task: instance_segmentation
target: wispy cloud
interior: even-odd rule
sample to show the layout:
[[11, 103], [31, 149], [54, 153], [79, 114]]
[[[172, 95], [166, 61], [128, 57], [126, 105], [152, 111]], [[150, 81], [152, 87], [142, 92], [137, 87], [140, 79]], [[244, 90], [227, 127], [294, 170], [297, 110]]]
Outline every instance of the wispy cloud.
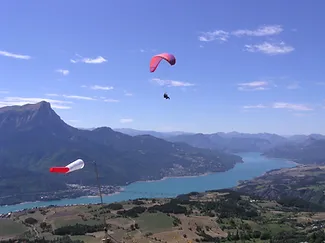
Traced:
[[201, 32], [201, 33], [198, 37], [199, 41], [206, 42], [214, 41], [217, 40], [221, 42], [226, 42], [228, 40], [229, 36], [229, 32], [221, 30], [214, 30], [216, 31]]
[[288, 89], [292, 90], [297, 89], [301, 88], [300, 87], [299, 83], [293, 83], [289, 85], [288, 84], [287, 89]]
[[112, 86], [107, 86], [93, 85], [89, 86], [85, 85], [81, 85], [81, 88], [88, 88], [94, 90], [104, 90], [109, 91], [107, 90], [112, 90], [115, 88]]
[[218, 30], [205, 32], [201, 32], [199, 36], [198, 35], [198, 40], [202, 42], [209, 42], [218, 40], [222, 43], [228, 41], [228, 40], [231, 36], [240, 37], [244, 36], [259, 37], [269, 36], [276, 35], [280, 34], [283, 30], [282, 26], [280, 25], [265, 25], [253, 30], [245, 29], [241, 29], [233, 31]]
[[133, 94], [129, 92], [125, 91], [124, 90], [124, 95], [127, 96], [133, 96]]
[[69, 70], [61, 69], [57, 69], [56, 72], [57, 72], [65, 76], [66, 76], [70, 73]]
[[5, 90], [0, 90], [0, 94], [8, 94], [10, 92]]
[[282, 102], [276, 102], [270, 105], [265, 105], [261, 104], [255, 105], [247, 105], [242, 107], [245, 109], [262, 109], [267, 108], [282, 109], [286, 109], [296, 111], [311, 111], [314, 109], [304, 104], [298, 104]]
[[97, 85], [90, 86], [90, 89], [97, 90], [111, 90], [115, 88], [111, 86], [102, 86], [98, 85]]
[[80, 63], [78, 62], [89, 64], [100, 64], [108, 61], [104, 58], [105, 57], [99, 56], [95, 58], [93, 58], [83, 57], [77, 54], [76, 57], [78, 58], [74, 59], [70, 59], [70, 62], [73, 63]]
[[293, 47], [288, 45], [283, 42], [277, 43], [273, 43], [265, 42], [261, 44], [249, 45], [245, 45], [245, 50], [249, 52], [258, 52], [263, 53], [269, 55], [273, 55], [286, 54], [291, 52], [295, 50]]
[[46, 96], [59, 97], [59, 96], [62, 97], [69, 99], [85, 100], [96, 100], [96, 99], [91, 97], [85, 96], [74, 95], [58, 94], [53, 93], [49, 93], [47, 94], [46, 95]]
[[276, 109], [284, 109], [300, 111], [309, 111], [313, 110], [312, 108], [307, 106], [308, 105], [300, 104], [296, 104], [281, 102], [277, 102], [273, 104], [272, 107]]
[[42, 101], [46, 101], [50, 103], [52, 108], [59, 109], [72, 109], [70, 108], [72, 107], [67, 104], [72, 104], [72, 102], [57, 100], [42, 98], [35, 98], [17, 97], [6, 97], [2, 99], [0, 99], [0, 107], [9, 106], [19, 105], [19, 106], [27, 104], [32, 104], [37, 103]]
[[238, 90], [243, 91], [253, 91], [264, 90], [268, 89], [269, 85], [269, 82], [265, 81], [252, 81], [254, 82], [240, 83], [238, 85]]
[[142, 49], [138, 50], [142, 53], [151, 52], [156, 52], [156, 49], [152, 49], [144, 48], [146, 49]]
[[28, 60], [31, 59], [31, 56], [27, 55], [17, 54], [5, 51], [0, 51], [0, 55], [2, 56], [9, 57], [13, 58], [18, 59]]
[[115, 99], [104, 99], [104, 102], [114, 103], [121, 102], [119, 100]]
[[282, 26], [280, 25], [265, 25], [253, 30], [245, 29], [235, 30], [237, 31], [232, 31], [231, 34], [238, 37], [245, 36], [253, 36], [258, 37], [267, 36], [276, 35], [280, 34], [283, 30]]
[[267, 106], [260, 104], [256, 105], [248, 105], [242, 107], [245, 109], [260, 109], [267, 108]]
[[157, 78], [153, 78], [151, 81], [155, 83], [156, 83], [161, 86], [176, 87], [186, 87], [193, 86], [196, 84], [186, 82], [171, 80], [164, 80]]
[[85, 100], [97, 100], [91, 97], [84, 96], [74, 95], [61, 95], [64, 97], [70, 99]]
[[57, 97], [60, 96], [60, 95], [52, 93], [44, 94], [47, 96]]
[[122, 118], [121, 120], [120, 118], [120, 123], [132, 123], [133, 121], [133, 119], [131, 118]]
[[[240, 29], [232, 31], [218, 30], [207, 32], [202, 32], [198, 37], [199, 41], [204, 42], [209, 42], [217, 40], [222, 43], [228, 41], [232, 37], [258, 37], [256, 38], [262, 37], [266, 37], [278, 35], [284, 31], [283, 27], [280, 25], [266, 25], [253, 29]], [[244, 50], [250, 52], [258, 52], [270, 55], [274, 55], [285, 54], [289, 53], [295, 50], [295, 48], [283, 42], [276, 43], [264, 42], [260, 44], [248, 44], [244, 46]]]

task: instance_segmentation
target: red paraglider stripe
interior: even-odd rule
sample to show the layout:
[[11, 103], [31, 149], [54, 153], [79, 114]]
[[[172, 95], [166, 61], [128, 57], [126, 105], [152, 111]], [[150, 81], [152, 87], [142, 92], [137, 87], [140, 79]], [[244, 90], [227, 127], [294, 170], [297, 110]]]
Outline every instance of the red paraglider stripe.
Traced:
[[50, 167], [50, 172], [55, 173], [65, 173], [69, 172], [69, 168], [65, 167], [52, 167], [51, 169]]

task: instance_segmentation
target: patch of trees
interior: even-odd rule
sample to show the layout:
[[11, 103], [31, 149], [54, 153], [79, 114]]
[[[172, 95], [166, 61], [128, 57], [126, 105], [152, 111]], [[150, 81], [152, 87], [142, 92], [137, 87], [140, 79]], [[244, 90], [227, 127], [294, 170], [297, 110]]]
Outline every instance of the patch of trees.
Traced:
[[70, 225], [61, 227], [54, 230], [53, 233], [55, 235], [84, 235], [87, 233], [92, 233], [96, 232], [101, 231], [104, 229], [104, 225], [103, 224], [95, 225], [88, 225], [80, 224], [76, 224], [74, 225]]
[[181, 221], [178, 217], [172, 216], [173, 220], [173, 225], [176, 226], [180, 225], [181, 223]]
[[285, 242], [289, 243], [306, 242], [310, 242], [312, 241], [307, 241], [308, 239], [307, 235], [304, 233], [294, 232], [295, 231], [291, 232], [281, 232], [271, 237], [270, 243], [281, 243]]
[[131, 230], [133, 231], [140, 228], [139, 227], [139, 226], [136, 222], [134, 225], [133, 223], [130, 227]]
[[117, 214], [128, 217], [134, 218], [139, 216], [139, 214], [144, 213], [146, 211], [146, 207], [137, 206], [135, 207], [134, 207], [128, 210], [125, 210], [117, 211]]
[[50, 231], [52, 227], [51, 224], [47, 224], [46, 222], [41, 222], [40, 224], [40, 228], [44, 231]]
[[259, 214], [256, 208], [251, 205], [249, 201], [245, 200], [241, 200], [241, 199], [237, 197], [233, 198], [234, 197], [230, 197], [225, 200], [222, 200], [214, 202], [208, 202], [202, 203], [199, 207], [200, 211], [206, 215], [210, 216], [214, 216], [213, 212], [212, 211], [216, 212], [219, 216], [219, 218], [227, 218], [236, 217], [244, 219], [251, 219], [256, 217], [260, 215]]
[[69, 236], [65, 236], [63, 237], [51, 240], [47, 240], [43, 237], [42, 239], [36, 239], [32, 240], [28, 239], [18, 239], [18, 241], [13, 239], [0, 241], [0, 243], [15, 243], [19, 242], [30, 243], [84, 243], [84, 241], [78, 240], [72, 240]]
[[35, 218], [29, 217], [27, 218], [23, 221], [27, 224], [28, 224], [32, 225], [37, 223], [38, 222]]
[[141, 205], [145, 204], [143, 201], [139, 200], [134, 200], [131, 202], [135, 205]]
[[213, 237], [205, 232], [200, 226], [197, 226], [196, 231], [197, 235], [198, 235], [202, 237], [201, 241], [204, 242], [221, 242], [221, 239], [218, 237]]
[[179, 205], [178, 204], [169, 202], [170, 203], [168, 203], [161, 205], [155, 205], [149, 208], [148, 207], [148, 212], [156, 212], [158, 211], [164, 213], [182, 214], [186, 214], [187, 212], [187, 208], [183, 206]]
[[277, 201], [277, 202], [283, 206], [288, 207], [295, 207], [301, 210], [314, 212], [319, 211], [325, 211], [325, 209], [323, 206], [310, 202], [307, 201], [300, 198], [288, 197], [282, 197], [282, 198]]
[[320, 243], [325, 241], [325, 232], [322, 230], [320, 230], [311, 234], [308, 240], [310, 240], [307, 242], [314, 243]]
[[114, 210], [118, 210], [123, 209], [123, 205], [119, 203], [110, 203], [112, 204], [104, 205], [103, 204], [103, 208], [108, 209]]

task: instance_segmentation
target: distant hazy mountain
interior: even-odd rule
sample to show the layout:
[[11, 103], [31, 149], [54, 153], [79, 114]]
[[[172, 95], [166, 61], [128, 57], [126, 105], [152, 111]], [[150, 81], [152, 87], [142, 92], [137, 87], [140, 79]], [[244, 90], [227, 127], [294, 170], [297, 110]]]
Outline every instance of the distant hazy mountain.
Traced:
[[294, 141], [288, 141], [287, 143], [280, 146], [276, 146], [264, 152], [264, 155], [271, 157], [282, 158], [286, 158], [302, 164], [325, 164], [325, 139], [320, 136], [311, 135], [304, 138], [299, 137], [299, 139], [296, 138]]
[[180, 132], [182, 131], [166, 132], [149, 131], [137, 130], [129, 128], [116, 128], [112, 130], [119, 132], [132, 136], [143, 135], [149, 135], [154, 136], [158, 138], [165, 138], [179, 135], [184, 134], [190, 134], [192, 133]]
[[138, 130], [123, 128], [125, 129], [117, 129], [124, 133], [132, 135], [147, 134], [161, 138], [171, 142], [181, 142], [186, 143], [194, 147], [209, 149], [217, 149], [222, 151], [235, 153], [242, 152], [261, 152], [268, 156], [275, 157], [287, 158], [308, 163], [312, 163], [310, 161], [319, 162], [325, 159], [325, 155], [321, 154], [322, 150], [319, 146], [320, 140], [325, 139], [325, 136], [320, 134], [300, 135], [296, 135], [284, 137], [276, 134], [266, 133], [260, 133], [252, 134], [248, 133], [232, 132], [227, 133], [223, 132], [217, 132], [212, 134], [194, 133], [193, 134], [189, 133], [176, 132], [172, 133], [163, 133], [152, 131], [138, 131]]
[[[235, 163], [243, 161], [239, 156], [227, 154], [222, 152], [196, 148], [183, 143], [172, 143], [149, 135], [131, 136], [115, 131], [107, 127], [98, 128], [91, 131], [78, 129], [68, 125], [52, 110], [50, 104], [46, 102], [41, 102], [36, 104], [20, 106], [15, 106], [0, 108], [0, 197], [15, 194], [24, 191], [24, 193], [39, 191], [66, 189], [66, 183], [78, 183], [82, 180], [83, 185], [91, 185], [96, 183], [93, 167], [89, 162], [96, 161], [99, 167], [102, 183], [113, 185], [123, 185], [128, 182], [133, 182], [138, 180], [157, 179], [167, 176], [193, 175], [210, 171], [224, 171], [233, 167]], [[87, 163], [83, 170], [64, 176], [50, 174], [48, 170], [52, 166], [62, 166], [78, 158], [82, 158]]]
[[196, 134], [186, 134], [165, 138], [169, 141], [176, 142], [184, 142], [192, 146], [201, 148], [218, 149], [231, 152], [259, 152], [264, 151], [278, 144], [284, 143], [286, 140], [285, 138], [275, 134], [264, 133], [254, 134], [241, 133], [237, 132], [233, 132], [227, 133], [220, 132], [212, 134], [204, 134], [200, 133]]

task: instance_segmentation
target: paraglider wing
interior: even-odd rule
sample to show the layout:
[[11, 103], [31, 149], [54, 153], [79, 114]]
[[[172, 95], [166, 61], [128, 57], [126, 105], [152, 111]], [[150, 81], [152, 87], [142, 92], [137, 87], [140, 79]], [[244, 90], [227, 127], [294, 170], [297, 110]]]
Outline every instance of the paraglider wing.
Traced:
[[176, 59], [174, 55], [167, 53], [163, 53], [153, 56], [150, 62], [150, 72], [154, 72], [157, 68], [161, 61], [163, 60], [167, 61], [170, 65], [175, 65], [176, 63]]
[[50, 168], [50, 172], [55, 173], [64, 173], [64, 174], [72, 172], [83, 168], [84, 166], [84, 161], [81, 159], [77, 159], [77, 160], [71, 163], [66, 166], [62, 167], [52, 167]]

